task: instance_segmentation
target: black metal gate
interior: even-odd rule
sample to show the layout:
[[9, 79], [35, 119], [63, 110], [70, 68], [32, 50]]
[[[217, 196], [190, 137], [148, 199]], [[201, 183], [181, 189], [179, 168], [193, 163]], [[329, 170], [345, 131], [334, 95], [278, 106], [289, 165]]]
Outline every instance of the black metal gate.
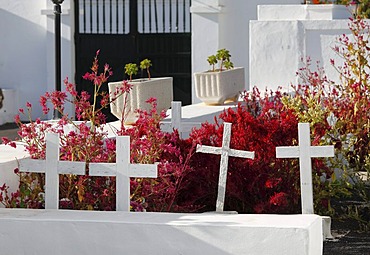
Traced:
[[[118, 81], [127, 78], [124, 73], [124, 66], [128, 63], [137, 63], [146, 58], [152, 61], [151, 73], [152, 77], [173, 77], [174, 85], [174, 100], [182, 101], [183, 105], [191, 104], [191, 29], [190, 10], [191, 0], [75, 0], [75, 29], [76, 75], [75, 79], [78, 92], [83, 90], [93, 93], [91, 82], [84, 81], [82, 77], [89, 69], [96, 51], [100, 49], [99, 61], [102, 67], [106, 62], [113, 68], [113, 75], [109, 81]], [[108, 116], [108, 120], [115, 120], [108, 110], [103, 112]]]

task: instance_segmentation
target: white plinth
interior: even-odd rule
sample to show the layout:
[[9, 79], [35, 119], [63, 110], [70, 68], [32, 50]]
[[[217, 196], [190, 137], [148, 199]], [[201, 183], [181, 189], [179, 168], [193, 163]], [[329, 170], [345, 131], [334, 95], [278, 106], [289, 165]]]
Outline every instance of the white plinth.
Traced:
[[[0, 187], [5, 183], [10, 187], [10, 192], [15, 192], [19, 185], [19, 180], [18, 176], [14, 173], [14, 169], [18, 167], [17, 159], [23, 158], [24, 157], [28, 157], [29, 155], [25, 150], [25, 149], [19, 142], [16, 149], [4, 144], [0, 144]], [[1, 203], [0, 207], [2, 207]]]
[[347, 7], [343, 5], [324, 4], [320, 5], [258, 5], [258, 21], [277, 20], [323, 20], [346, 19], [352, 17], [352, 11], [351, 7]]
[[202, 254], [237, 254], [260, 255], [264, 254], [285, 255], [317, 255], [322, 254], [323, 245], [322, 236], [322, 222], [320, 217], [316, 215], [250, 215], [216, 214], [184, 214], [150, 213], [101, 212], [79, 211], [34, 210], [11, 209], [0, 209], [0, 237], [1, 254], [76, 255], [85, 254], [107, 254], [111, 255], [132, 254], [138, 255], [142, 254], [161, 255], [187, 254], [191, 255]]
[[[218, 117], [225, 109], [232, 108], [236, 108], [237, 106], [237, 101], [236, 103], [232, 102], [221, 105], [208, 105], [204, 103], [200, 103], [191, 105], [183, 106], [182, 109], [182, 119], [189, 122], [197, 122], [202, 123], [208, 121], [206, 122], [214, 123], [214, 117]], [[168, 110], [167, 113], [168, 117], [164, 119], [166, 120], [164, 121], [170, 121], [171, 119], [171, 110]]]

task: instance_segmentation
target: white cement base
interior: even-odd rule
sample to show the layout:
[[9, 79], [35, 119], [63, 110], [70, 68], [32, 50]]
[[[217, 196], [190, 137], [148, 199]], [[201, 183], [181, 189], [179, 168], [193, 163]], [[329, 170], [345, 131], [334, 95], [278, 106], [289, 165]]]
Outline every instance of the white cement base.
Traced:
[[186, 214], [152, 213], [102, 212], [83, 211], [0, 209], [0, 254], [74, 255], [89, 254], [89, 255], [100, 254], [118, 255], [125, 254], [152, 254], [168, 255], [181, 254], [210, 254], [214, 255], [223, 254], [264, 255], [269, 254], [280, 255], [317, 255], [322, 254], [323, 247], [322, 234], [322, 219], [316, 215], [251, 215], [217, 214]]
[[[18, 175], [14, 174], [14, 169], [18, 167], [17, 159], [21, 159], [22, 158], [30, 156], [25, 150], [21, 143], [17, 143], [17, 148], [13, 148], [8, 145], [0, 144], [0, 186], [2, 186], [5, 182], [10, 188], [9, 192], [14, 192], [18, 189], [19, 181]], [[2, 207], [2, 204], [0, 204], [0, 207]]]
[[[226, 103], [222, 105], [208, 105], [204, 103], [201, 103], [184, 106], [182, 108], [182, 118], [184, 121], [195, 122], [203, 123], [206, 122], [214, 123], [214, 117], [218, 117], [223, 111], [229, 108], [236, 108], [238, 104], [238, 102], [229, 102], [231, 103]], [[168, 117], [164, 119], [166, 120], [164, 121], [170, 121], [171, 119], [171, 110], [168, 110], [167, 113]]]

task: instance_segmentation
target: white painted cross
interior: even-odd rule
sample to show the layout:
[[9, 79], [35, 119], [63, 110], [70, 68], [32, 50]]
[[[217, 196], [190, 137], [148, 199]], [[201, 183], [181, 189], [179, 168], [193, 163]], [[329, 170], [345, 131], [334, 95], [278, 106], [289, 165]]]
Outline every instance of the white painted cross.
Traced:
[[309, 123], [298, 123], [298, 134], [299, 146], [276, 147], [276, 158], [299, 158], [300, 168], [301, 196], [301, 205], [303, 214], [314, 214], [313, 199], [312, 169], [311, 158], [316, 157], [334, 157], [334, 146], [311, 146], [310, 137], [310, 128]]
[[118, 136], [116, 139], [116, 163], [89, 163], [89, 176], [116, 176], [116, 211], [130, 211], [130, 177], [136, 177], [143, 178], [147, 177], [152, 178], [157, 178], [157, 164], [130, 164], [130, 136]]
[[45, 173], [45, 209], [59, 209], [59, 174], [85, 175], [86, 162], [59, 161], [59, 135], [52, 133], [46, 133], [46, 160], [42, 160], [26, 158], [19, 160], [19, 171], [23, 172], [40, 173]]
[[[89, 163], [89, 172], [90, 176], [116, 176], [116, 211], [130, 211], [130, 177], [148, 177], [157, 178], [157, 165], [143, 164], [130, 164], [130, 138], [126, 136], [119, 136], [116, 142], [116, 163]], [[59, 161], [59, 135], [50, 133], [46, 135], [46, 160], [39, 160], [26, 158], [19, 161], [19, 170], [22, 172], [45, 173], [46, 177], [45, 188], [45, 209], [59, 209], [59, 174], [85, 175], [86, 162], [70, 161]]]
[[197, 145], [196, 152], [200, 152], [205, 153], [221, 155], [221, 160], [220, 165], [219, 176], [218, 193], [216, 205], [216, 212], [223, 212], [225, 196], [226, 186], [227, 177], [228, 163], [229, 156], [236, 157], [254, 159], [254, 152], [237, 150], [233, 149], [230, 149], [231, 129], [231, 123], [224, 122], [224, 126], [223, 139], [222, 143], [222, 147], [216, 147], [201, 145]]
[[172, 129], [177, 129], [181, 138], [183, 132], [190, 132], [193, 127], [200, 127], [201, 125], [200, 123], [196, 122], [182, 122], [182, 103], [177, 101], [172, 101], [171, 104], [171, 122], [166, 121], [162, 121], [161, 123], [162, 127], [161, 126], [162, 131], [167, 132], [171, 132], [174, 130]]

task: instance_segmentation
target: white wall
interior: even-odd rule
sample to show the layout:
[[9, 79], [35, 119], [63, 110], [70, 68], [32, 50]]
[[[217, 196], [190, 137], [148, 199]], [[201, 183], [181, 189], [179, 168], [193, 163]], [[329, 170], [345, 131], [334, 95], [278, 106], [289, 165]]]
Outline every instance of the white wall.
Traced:
[[[339, 57], [335, 54], [331, 48], [335, 43], [337, 37], [342, 34], [349, 33], [348, 26], [348, 17], [352, 14], [345, 7], [324, 5], [316, 6], [300, 6], [290, 6], [288, 10], [279, 6], [264, 8], [261, 5], [259, 19], [250, 22], [250, 86], [257, 86], [260, 90], [269, 89], [275, 90], [280, 86], [286, 91], [291, 90], [291, 84], [296, 85], [300, 83], [296, 73], [302, 65], [302, 58], [311, 57], [313, 66], [313, 71], [316, 67], [316, 61], [320, 61], [320, 65], [324, 67], [329, 79], [338, 81], [339, 75], [330, 64], [330, 59], [335, 59], [337, 63], [340, 61]], [[291, 13], [291, 15], [283, 15], [283, 13], [287, 14]]]
[[[41, 9], [45, 9], [46, 5], [46, 1], [34, 0], [29, 0], [26, 5], [23, 1], [16, 1], [0, 0], [0, 35], [0, 88], [13, 88], [17, 90], [18, 98], [13, 99], [18, 102], [17, 106], [21, 107], [27, 100], [37, 107], [38, 96], [46, 90], [46, 77], [45, 73], [47, 65], [46, 60], [46, 35], [46, 17], [41, 15]], [[36, 114], [40, 111], [36, 110]]]
[[[42, 116], [41, 108], [39, 105], [39, 96], [45, 93], [46, 90], [54, 90], [54, 17], [52, 9], [54, 4], [49, 0], [0, 0], [0, 78], [0, 88], [11, 88], [16, 90], [17, 94], [17, 98], [15, 98], [17, 108], [24, 108], [26, 102], [30, 102], [33, 106], [33, 118]], [[62, 80], [67, 76], [72, 78], [73, 62], [73, 50], [71, 42], [71, 19], [72, 15], [62, 15]], [[69, 0], [65, 0], [62, 6], [63, 9], [69, 9]]]
[[[320, 47], [324, 39], [318, 43], [318, 38], [330, 37], [345, 30], [347, 21], [335, 21], [313, 22], [286, 20], [274, 24], [269, 21], [252, 21], [251, 26], [248, 21], [257, 19], [257, 5], [268, 4], [294, 4], [301, 5], [302, 0], [194, 0], [191, 7], [192, 17], [192, 72], [199, 72], [209, 69], [206, 58], [221, 48], [226, 48], [230, 50], [235, 66], [245, 66], [246, 90], [256, 85], [264, 87], [269, 86], [285, 85], [295, 81], [295, 73], [299, 64], [299, 60], [305, 52], [315, 55], [321, 55], [317, 49], [319, 48], [327, 55], [325, 48]], [[11, 0], [0, 0], [0, 59], [0, 88], [15, 88], [18, 94], [17, 103], [17, 108], [23, 107], [26, 101], [30, 101], [34, 106], [33, 117], [43, 116], [38, 104], [39, 96], [46, 91], [54, 90], [54, 22], [53, 5], [50, 0]], [[74, 83], [74, 43], [71, 39], [74, 32], [73, 15], [73, 6], [70, 0], [65, 0], [62, 6], [62, 79], [68, 76]], [[263, 31], [259, 37], [253, 37], [249, 43], [250, 25], [254, 35], [258, 32]], [[192, 85], [192, 103], [201, 102], [195, 97], [194, 85]], [[250, 46], [253, 55], [249, 56]], [[253, 77], [249, 76], [249, 68]]]
[[[248, 82], [249, 78], [249, 21], [257, 18], [257, 5], [266, 4], [301, 4], [302, 0], [211, 0], [194, 0], [191, 7], [192, 17], [192, 72], [200, 72], [210, 69], [206, 58], [210, 55], [215, 54], [218, 49], [225, 48], [229, 49], [232, 56], [231, 59], [235, 66], [242, 66], [246, 68], [245, 76], [246, 83], [245, 88], [249, 90], [249, 86]], [[197, 103], [201, 101], [195, 96], [194, 83], [192, 86], [192, 102]]]

